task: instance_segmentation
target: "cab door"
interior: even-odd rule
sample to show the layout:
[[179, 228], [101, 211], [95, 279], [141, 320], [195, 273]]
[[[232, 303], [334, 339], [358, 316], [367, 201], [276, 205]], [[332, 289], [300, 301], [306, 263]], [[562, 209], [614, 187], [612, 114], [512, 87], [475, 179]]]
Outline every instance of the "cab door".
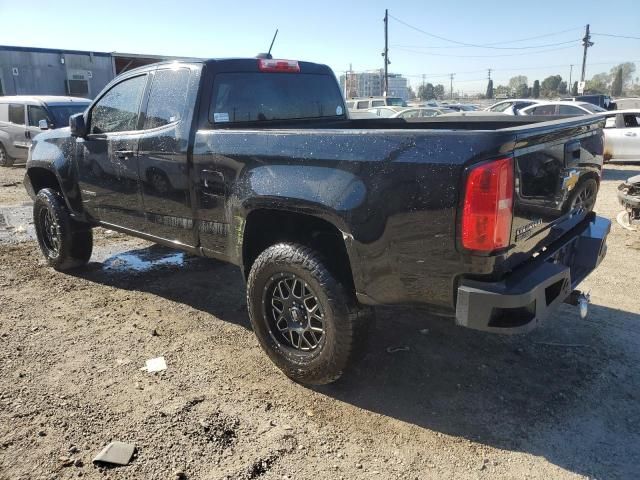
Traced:
[[616, 158], [628, 160], [640, 160], [640, 112], [636, 113], [626, 113], [622, 114], [623, 124], [622, 128], [617, 129], [618, 131], [618, 136], [615, 155]]
[[84, 209], [95, 219], [101, 222], [134, 230], [139, 230], [143, 216], [141, 188], [138, 172], [138, 143], [141, 132], [140, 109], [147, 85], [147, 72], [122, 80], [111, 88], [92, 106], [87, 115], [88, 136], [78, 139], [78, 175]]

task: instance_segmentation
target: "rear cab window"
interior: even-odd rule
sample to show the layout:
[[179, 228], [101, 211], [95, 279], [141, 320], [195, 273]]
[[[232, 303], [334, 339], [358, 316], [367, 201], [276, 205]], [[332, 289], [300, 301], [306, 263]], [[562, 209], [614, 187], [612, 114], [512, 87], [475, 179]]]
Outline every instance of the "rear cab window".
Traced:
[[369, 101], [361, 101], [357, 102], [357, 109], [365, 109], [369, 108]]
[[345, 107], [343, 98], [334, 77], [325, 73], [243, 72], [222, 72], [215, 75], [209, 114], [209, 121], [214, 124], [260, 123], [272, 121], [326, 119], [345, 119]]

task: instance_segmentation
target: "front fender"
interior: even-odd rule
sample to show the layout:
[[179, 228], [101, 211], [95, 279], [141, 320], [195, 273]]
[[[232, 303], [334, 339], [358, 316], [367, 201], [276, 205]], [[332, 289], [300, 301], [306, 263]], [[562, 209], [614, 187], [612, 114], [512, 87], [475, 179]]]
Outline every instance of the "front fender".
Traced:
[[33, 195], [37, 194], [38, 186], [34, 173], [41, 169], [54, 175], [60, 190], [69, 208], [74, 216], [83, 216], [82, 202], [77, 179], [77, 174], [73, 161], [76, 155], [76, 143], [75, 138], [71, 137], [68, 127], [41, 133], [34, 138], [30, 151], [26, 167], [30, 185], [26, 185], [27, 190], [31, 189]]

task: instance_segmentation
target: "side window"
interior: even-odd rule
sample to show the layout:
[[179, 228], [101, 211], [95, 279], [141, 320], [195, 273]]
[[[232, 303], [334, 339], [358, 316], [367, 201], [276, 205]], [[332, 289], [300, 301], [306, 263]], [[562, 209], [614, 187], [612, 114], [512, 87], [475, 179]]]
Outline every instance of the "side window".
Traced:
[[97, 103], [91, 111], [90, 126], [90, 133], [95, 134], [136, 130], [138, 115], [140, 104], [142, 98], [147, 77], [147, 75], [141, 75], [141, 76], [130, 78], [118, 84], [108, 91]]
[[182, 68], [176, 70], [170, 69], [158, 70], [154, 75], [150, 92], [143, 129], [150, 129], [160, 127], [180, 121], [183, 117], [186, 106], [190, 72], [189, 69]]
[[564, 105], [560, 105], [559, 108], [559, 115], [583, 115], [587, 113], [583, 111], [577, 107]]
[[626, 128], [636, 128], [640, 126], [640, 115], [632, 114], [625, 114], [624, 117], [624, 124]]
[[535, 115], [554, 115], [556, 106], [554, 105], [543, 105], [533, 109], [532, 114]]
[[419, 116], [419, 111], [417, 110], [411, 110], [404, 112], [401, 114], [401, 118], [414, 118]]
[[24, 105], [20, 104], [9, 104], [9, 122], [20, 125], [25, 125], [24, 110]]
[[364, 109], [369, 108], [369, 102], [368, 100], [366, 101], [361, 101], [357, 102], [357, 109]]
[[614, 116], [610, 116], [606, 118], [606, 120], [604, 128], [615, 128], [616, 126], [616, 117]]
[[354, 107], [354, 102], [347, 102], [346, 105], [347, 109], [353, 109]]
[[29, 126], [38, 127], [40, 120], [45, 120], [50, 123], [50, 120], [45, 109], [39, 106], [29, 105], [28, 108], [28, 116]]
[[385, 106], [385, 101], [383, 100], [374, 100], [371, 105], [372, 107], [376, 107]]
[[514, 103], [510, 102], [506, 102], [496, 105], [490, 109], [491, 111], [498, 112], [502, 112], [509, 108]]

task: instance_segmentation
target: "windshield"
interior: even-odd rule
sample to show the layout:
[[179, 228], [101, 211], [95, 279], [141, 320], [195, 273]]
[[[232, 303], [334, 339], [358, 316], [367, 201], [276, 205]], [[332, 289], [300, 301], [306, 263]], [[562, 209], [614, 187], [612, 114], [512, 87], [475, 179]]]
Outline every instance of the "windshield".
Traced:
[[388, 97], [386, 100], [386, 104], [389, 106], [395, 106], [406, 107], [407, 105], [405, 101], [398, 97]]
[[75, 104], [55, 105], [48, 105], [47, 108], [53, 118], [52, 119], [55, 128], [61, 128], [69, 125], [69, 117], [77, 113], [84, 112], [89, 105], [88, 103], [73, 103]]
[[276, 73], [221, 73], [216, 76], [209, 115], [212, 122], [217, 123], [249, 122], [277, 120], [307, 119], [341, 117], [345, 115], [345, 109], [341, 93], [333, 76], [323, 74]]
[[580, 105], [584, 108], [592, 113], [596, 113], [607, 112], [607, 110], [599, 106], [588, 103], [587, 103]]

